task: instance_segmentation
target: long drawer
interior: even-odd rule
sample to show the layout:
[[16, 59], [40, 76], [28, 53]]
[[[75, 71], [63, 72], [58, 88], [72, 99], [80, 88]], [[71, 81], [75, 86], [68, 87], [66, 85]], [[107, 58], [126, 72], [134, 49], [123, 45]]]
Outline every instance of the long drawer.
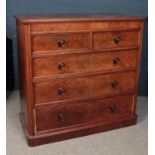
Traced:
[[130, 116], [132, 112], [132, 108], [133, 96], [131, 95], [128, 96], [122, 96], [111, 98], [97, 100], [93, 100], [84, 102], [74, 103], [62, 103], [58, 105], [53, 105], [49, 107], [40, 108], [36, 109], [36, 126], [37, 132], [47, 130], [60, 128], [69, 127], [79, 124], [84, 123], [98, 122], [96, 121], [103, 122], [108, 122], [114, 120], [120, 120], [125, 116]]
[[133, 71], [129, 72], [108, 74], [103, 74], [90, 76], [80, 77], [59, 78], [47, 81], [34, 83], [34, 97], [35, 103], [39, 104], [47, 102], [62, 101], [64, 100], [75, 99], [90, 97], [102, 96], [111, 95], [117, 95], [117, 94], [133, 92], [135, 87], [135, 81], [136, 73]]
[[49, 76], [66, 74], [73, 73], [82, 73], [100, 71], [108, 71], [119, 70], [123, 69], [124, 70], [130, 68], [135, 68], [137, 64], [138, 58], [138, 51], [136, 50], [124, 50], [122, 51], [118, 51], [90, 53], [86, 53], [78, 54], [80, 53], [74, 54], [66, 54], [48, 55], [34, 58], [33, 61], [33, 76], [36, 77], [44, 77]]

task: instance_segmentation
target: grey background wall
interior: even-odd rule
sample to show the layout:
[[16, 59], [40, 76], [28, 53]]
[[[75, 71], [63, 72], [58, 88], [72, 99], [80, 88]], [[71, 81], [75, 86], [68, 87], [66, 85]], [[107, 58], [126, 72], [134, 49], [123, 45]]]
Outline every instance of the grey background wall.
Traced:
[[[14, 15], [18, 14], [39, 13], [122, 13], [137, 16], [148, 16], [148, 1], [146, 0], [7, 0], [7, 13], [6, 11], [7, 19], [7, 36], [13, 40], [13, 50], [15, 77], [15, 85], [17, 89], [18, 87], [18, 77], [17, 57], [16, 36], [16, 32]], [[141, 69], [141, 73], [139, 87], [139, 95], [147, 95], [148, 90], [147, 87], [148, 80], [147, 75], [148, 68], [147, 63], [148, 65], [148, 59], [147, 55], [148, 51], [147, 35], [148, 31], [147, 22], [146, 20], [145, 27], [143, 43], [142, 60]]]

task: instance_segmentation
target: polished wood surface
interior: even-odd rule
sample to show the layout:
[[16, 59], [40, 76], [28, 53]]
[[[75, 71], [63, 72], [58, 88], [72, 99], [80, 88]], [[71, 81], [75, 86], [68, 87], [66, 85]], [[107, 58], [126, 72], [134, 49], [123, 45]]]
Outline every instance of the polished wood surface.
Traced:
[[143, 23], [144, 19], [143, 17], [135, 17], [127, 15], [117, 14], [86, 14], [88, 13], [80, 14], [57, 14], [59, 13], [55, 14], [51, 13], [53, 14], [29, 14], [23, 15], [25, 14], [17, 15], [16, 16], [16, 17], [19, 22], [26, 23], [39, 23], [54, 22], [59, 21], [63, 22], [67, 21], [101, 21], [99, 20], [106, 21], [142, 21]]
[[93, 53], [95, 52], [85, 53], [65, 54], [47, 55], [35, 57], [33, 60], [33, 76], [36, 77], [43, 77], [55, 75], [67, 74], [72, 73], [80, 73], [93, 72], [109, 70], [124, 69], [136, 68], [138, 59], [138, 51], [136, 50], [127, 50], [125, 51], [118, 51], [112, 52], [114, 51], [104, 52], [99, 52]]
[[[69, 78], [57, 79], [44, 82], [35, 83], [34, 88], [34, 93], [35, 103], [43, 103], [55, 101], [72, 99], [90, 97], [99, 96], [112, 95], [116, 95], [121, 93], [134, 92], [135, 80], [136, 75], [135, 72], [128, 72], [126, 73], [119, 73], [115, 74], [99, 75], [92, 76], [77, 78]], [[113, 81], [117, 81], [118, 85], [114, 86], [112, 85]], [[60, 88], [64, 89], [64, 93], [59, 93]]]
[[21, 108], [20, 117], [29, 146], [34, 146], [42, 144], [90, 134], [136, 124], [137, 119], [136, 112], [136, 105], [141, 57], [142, 39], [144, 22], [144, 18], [140, 17], [133, 17], [117, 15], [93, 15], [83, 14], [61, 15], [20, 15], [16, 16], [17, 22], [18, 49], [19, 67], [20, 90]]
[[18, 46], [18, 54], [19, 62], [18, 60], [19, 74], [19, 84], [20, 96], [21, 110], [23, 118], [24, 123], [26, 128], [29, 135], [32, 135], [34, 132], [34, 117], [33, 112], [32, 91], [31, 71], [31, 63], [30, 44], [30, 26], [28, 25], [23, 25], [17, 22], [17, 38], [19, 43]]
[[105, 49], [109, 48], [113, 48], [128, 47], [133, 46], [133, 47], [138, 45], [138, 37], [139, 31], [121, 31], [117, 32], [97, 32], [93, 34], [93, 48], [97, 49], [100, 48], [105, 48]]
[[112, 21], [104, 21], [98, 20], [100, 21], [84, 21], [70, 22], [72, 21], [66, 22], [55, 22], [48, 24], [50, 23], [44, 23], [32, 24], [31, 27], [31, 33], [34, 35], [47, 33], [62, 32], [78, 32], [101, 31], [114, 30], [112, 31], [123, 30], [138, 30], [140, 27], [140, 23], [135, 21], [116, 21], [118, 22]]
[[76, 33], [78, 34], [56, 34], [48, 35], [36, 36], [32, 38], [33, 50], [32, 52], [43, 51], [61, 50], [65, 50], [84, 49], [88, 49], [89, 45], [89, 38], [87, 33], [80, 33], [82, 34]]
[[86, 102], [72, 103], [65, 103], [59, 104], [59, 106], [55, 105], [45, 108], [40, 108], [36, 110], [36, 114], [37, 132], [44, 130], [50, 130], [48, 129], [54, 130], [57, 128], [61, 128], [71, 126], [75, 126], [73, 125], [85, 123], [86, 124], [89, 122], [109, 121], [113, 119], [120, 119], [124, 116], [130, 115], [132, 112], [132, 104], [133, 96], [131, 95], [129, 96], [122, 96], [116, 97], [109, 99], [103, 99]]

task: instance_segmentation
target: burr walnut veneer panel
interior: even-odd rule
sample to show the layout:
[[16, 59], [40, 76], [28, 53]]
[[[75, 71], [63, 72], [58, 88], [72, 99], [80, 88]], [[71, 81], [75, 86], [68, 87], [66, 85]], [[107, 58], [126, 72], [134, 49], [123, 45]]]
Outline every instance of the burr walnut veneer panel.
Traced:
[[89, 38], [87, 33], [81, 33], [83, 34], [76, 33], [74, 34], [71, 33], [67, 34], [60, 34], [44, 35], [32, 37], [33, 52], [41, 51], [64, 50], [84, 49], [88, 49], [89, 45]]
[[41, 104], [41, 103], [57, 101], [80, 98], [91, 97], [100, 96], [113, 95], [117, 95], [121, 93], [126, 93], [130, 92], [130, 93], [134, 91], [135, 81], [135, 72], [125, 72], [123, 73], [112, 74], [100, 75], [96, 75], [77, 78], [69, 78], [71, 77], [60, 79], [62, 78], [41, 82], [35, 83], [34, 86], [34, 93], [35, 103]]
[[135, 68], [136, 70], [138, 59], [138, 51], [136, 50], [125, 50], [123, 51], [115, 51], [101, 52], [93, 53], [95, 52], [87, 53], [83, 53], [67, 54], [63, 54], [47, 55], [35, 57], [33, 60], [33, 76], [36, 77], [41, 77], [59, 75], [63, 74], [76, 73], [94, 72], [101, 71], [106, 71], [121, 70]]
[[[50, 129], [53, 130], [65, 127], [77, 125], [76, 124], [82, 125], [80, 124], [85, 123], [89, 123], [99, 121], [110, 121], [111, 119], [115, 119], [120, 118], [126, 115], [126, 116], [131, 114], [132, 110], [131, 104], [133, 100], [133, 95], [128, 95], [130, 96], [124, 96], [105, 99], [101, 99], [92, 101], [88, 101], [76, 103], [77, 102], [69, 103], [62, 103], [58, 105], [60, 106], [53, 105], [47, 108], [41, 108], [37, 109], [36, 117], [37, 123], [37, 131], [48, 130]], [[126, 100], [126, 102], [123, 101]]]

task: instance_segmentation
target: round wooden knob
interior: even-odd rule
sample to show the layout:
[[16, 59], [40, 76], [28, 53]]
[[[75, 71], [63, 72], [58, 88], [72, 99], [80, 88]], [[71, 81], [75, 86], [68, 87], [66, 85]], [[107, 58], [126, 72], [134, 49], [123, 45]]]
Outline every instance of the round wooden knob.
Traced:
[[64, 114], [60, 113], [58, 116], [58, 120], [61, 122], [64, 122], [65, 120]]
[[58, 94], [62, 96], [63, 95], [65, 94], [65, 89], [61, 87], [61, 88], [58, 89]]
[[65, 67], [65, 63], [62, 63], [58, 65], [58, 69], [61, 70], [63, 70]]
[[62, 39], [58, 41], [58, 45], [59, 47], [63, 47], [65, 44], [65, 40]]
[[115, 112], [117, 109], [116, 105], [114, 104], [113, 104], [109, 106], [109, 108], [111, 112]]
[[113, 59], [113, 64], [119, 64], [120, 62], [120, 58], [116, 57], [114, 58]]
[[112, 81], [111, 85], [112, 85], [113, 88], [117, 87], [119, 84], [117, 81]]
[[120, 37], [116, 37], [114, 40], [114, 41], [117, 45], [121, 40], [121, 38]]

